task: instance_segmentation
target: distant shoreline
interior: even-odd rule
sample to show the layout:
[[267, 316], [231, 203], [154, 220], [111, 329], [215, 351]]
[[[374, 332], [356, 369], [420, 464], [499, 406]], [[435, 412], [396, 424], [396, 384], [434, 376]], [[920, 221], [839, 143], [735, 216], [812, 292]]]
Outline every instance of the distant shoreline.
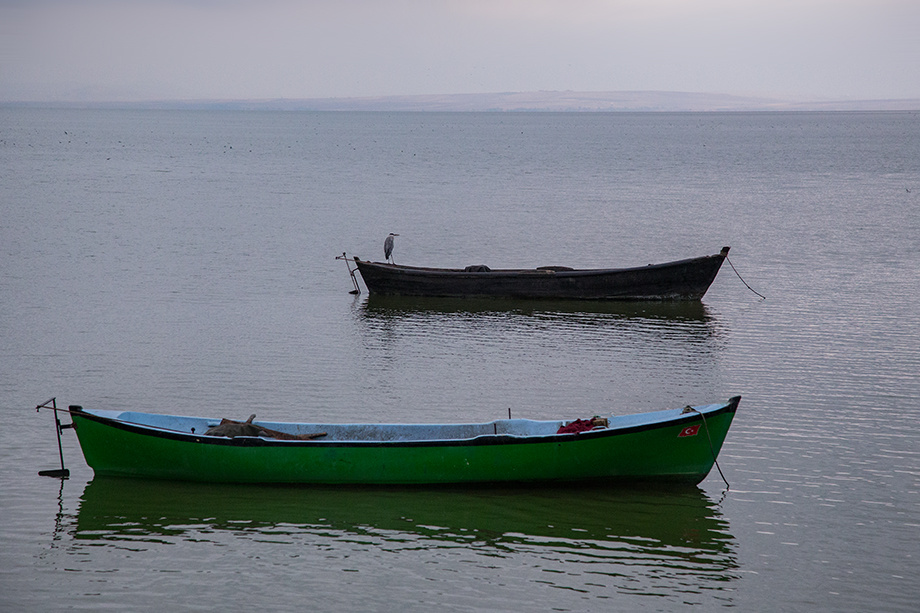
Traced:
[[290, 99], [285, 98], [240, 100], [235, 99], [122, 101], [0, 101], [0, 108], [111, 109], [282, 111], [441, 112], [761, 112], [804, 111], [920, 111], [920, 99], [830, 100], [797, 101], [703, 93], [640, 91], [602, 92], [542, 91], [474, 94], [387, 96]]

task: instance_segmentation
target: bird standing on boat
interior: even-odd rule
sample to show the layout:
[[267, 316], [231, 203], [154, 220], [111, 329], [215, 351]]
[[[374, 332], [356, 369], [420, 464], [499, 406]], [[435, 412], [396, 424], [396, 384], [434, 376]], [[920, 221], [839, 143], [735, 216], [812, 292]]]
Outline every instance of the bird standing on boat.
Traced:
[[[391, 257], [394, 245], [394, 237], [399, 236], [399, 234], [391, 233], [386, 237], [384, 244], [384, 249], [385, 257], [388, 262], [391, 261]], [[391, 262], [395, 264], [395, 259]]]

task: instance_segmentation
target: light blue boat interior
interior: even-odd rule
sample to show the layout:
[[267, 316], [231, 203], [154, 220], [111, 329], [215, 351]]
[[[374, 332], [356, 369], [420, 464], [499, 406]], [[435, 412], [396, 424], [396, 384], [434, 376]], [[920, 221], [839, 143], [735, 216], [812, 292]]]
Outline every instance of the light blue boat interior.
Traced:
[[[539, 437], [556, 435], [559, 428], [571, 422], [562, 420], [502, 419], [483, 423], [434, 424], [337, 424], [272, 422], [253, 420], [253, 425], [294, 435], [325, 433], [318, 441], [380, 442], [385, 441], [446, 441], [467, 440], [485, 436]], [[148, 427], [154, 430], [202, 435], [210, 428], [220, 424], [220, 419], [156, 414], [129, 411], [85, 410], [87, 413], [114, 420]], [[689, 411], [685, 409], [670, 409], [659, 411], [619, 416], [608, 416], [608, 430], [625, 429], [664, 423], [677, 419]], [[691, 407], [692, 412], [709, 413], [725, 407], [724, 403]], [[289, 441], [297, 444], [303, 441]]]

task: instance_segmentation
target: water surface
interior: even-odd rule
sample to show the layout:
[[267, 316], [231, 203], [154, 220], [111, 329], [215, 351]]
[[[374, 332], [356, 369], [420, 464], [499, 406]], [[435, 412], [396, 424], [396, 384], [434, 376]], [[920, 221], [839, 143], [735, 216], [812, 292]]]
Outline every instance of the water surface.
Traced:
[[[290, 610], [676, 610], [687, 604], [755, 610], [912, 610], [920, 593], [915, 542], [920, 520], [920, 437], [917, 433], [920, 244], [920, 118], [916, 113], [651, 114], [412, 114], [10, 110], [0, 110], [0, 411], [7, 425], [0, 434], [0, 609], [41, 611], [61, 608], [159, 610], [165, 597], [185, 610], [266, 606]], [[30, 409], [53, 395], [61, 405], [274, 420], [347, 421], [467, 421], [502, 417], [573, 418], [721, 401], [739, 393], [744, 398], [719, 460], [730, 489], [715, 471], [698, 487], [674, 490], [606, 488], [371, 489], [220, 487], [94, 479], [71, 432], [64, 432], [64, 455], [73, 476], [64, 482], [36, 475], [58, 463], [52, 417]], [[339, 253], [380, 260], [388, 232], [397, 232], [396, 262], [439, 266], [635, 266], [713, 253], [730, 244], [730, 260], [763, 301], [726, 265], [700, 305], [385, 299], [355, 295]]]

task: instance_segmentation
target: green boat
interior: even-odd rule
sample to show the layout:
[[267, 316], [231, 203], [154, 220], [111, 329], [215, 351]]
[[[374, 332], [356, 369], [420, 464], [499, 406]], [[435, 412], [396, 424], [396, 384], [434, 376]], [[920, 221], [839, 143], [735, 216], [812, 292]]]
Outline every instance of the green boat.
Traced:
[[628, 481], [664, 481], [700, 483], [712, 469], [740, 402], [740, 396], [723, 403], [570, 422], [563, 420], [504, 419], [482, 423], [434, 424], [340, 424], [261, 422], [250, 418], [247, 422], [124, 411], [92, 410], [75, 405], [68, 407], [85, 459], [96, 475], [223, 483], [352, 484], [404, 484], [553, 483]]

